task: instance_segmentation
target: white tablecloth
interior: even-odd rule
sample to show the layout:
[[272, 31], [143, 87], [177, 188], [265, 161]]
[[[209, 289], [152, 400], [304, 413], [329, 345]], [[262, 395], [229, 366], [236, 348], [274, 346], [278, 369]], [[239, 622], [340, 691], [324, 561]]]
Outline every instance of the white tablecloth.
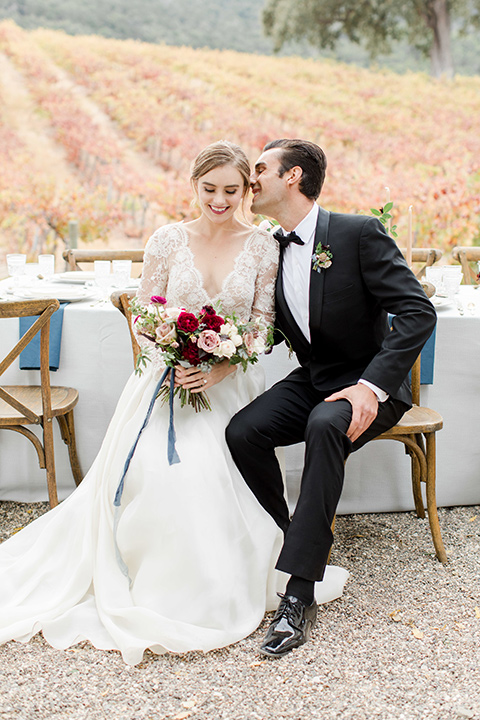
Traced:
[[[477, 429], [480, 401], [480, 292], [468, 286], [461, 288], [460, 297], [465, 309], [462, 317], [453, 304], [438, 308], [434, 386], [422, 386], [422, 403], [440, 412], [444, 418], [444, 429], [437, 434], [437, 496], [439, 505], [446, 506], [480, 503], [480, 452]], [[75, 411], [77, 445], [83, 472], [87, 471], [96, 455], [120, 393], [133, 367], [129, 335], [125, 319], [113, 306], [85, 301], [70, 304], [65, 308], [60, 368], [52, 374], [52, 384], [73, 386], [79, 390], [80, 399]], [[405, 455], [402, 444], [391, 441], [375, 441], [350, 457], [347, 464], [345, 485], [338, 513], [408, 510], [413, 508], [410, 480], [409, 458]], [[38, 468], [35, 450], [26, 439], [10, 431], [2, 430], [0, 434], [0, 499], [31, 501], [46, 499], [45, 473]], [[286, 449], [287, 488], [292, 504], [297, 496], [303, 461], [303, 444]], [[65, 447], [57, 431], [55, 439], [55, 451], [59, 497], [65, 498], [74, 487]], [[295, 365], [295, 360], [289, 360], [284, 346], [280, 346], [269, 356], [262, 359], [269, 385], [287, 374]], [[17, 362], [2, 379], [3, 384], [38, 383], [38, 371], [19, 371]], [[18, 320], [1, 320], [0, 352], [13, 345], [18, 337]], [[472, 302], [477, 306], [473, 315], [466, 306]]]

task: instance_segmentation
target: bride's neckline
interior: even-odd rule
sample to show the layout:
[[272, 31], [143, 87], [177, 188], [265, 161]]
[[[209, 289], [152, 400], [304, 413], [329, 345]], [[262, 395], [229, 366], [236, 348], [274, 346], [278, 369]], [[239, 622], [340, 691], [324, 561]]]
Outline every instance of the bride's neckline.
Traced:
[[183, 223], [179, 223], [178, 226], [183, 234], [186, 248], [189, 253], [191, 267], [198, 277], [200, 286], [209, 302], [214, 302], [220, 298], [228, 281], [236, 271], [239, 260], [247, 251], [247, 245], [251, 239], [255, 231], [255, 226], [253, 226], [250, 234], [248, 234], [239, 253], [235, 256], [232, 269], [225, 275], [220, 285], [220, 289], [216, 294], [212, 295], [206, 289], [202, 272], [198, 269], [195, 263], [195, 255], [192, 250], [190, 244], [191, 235]]

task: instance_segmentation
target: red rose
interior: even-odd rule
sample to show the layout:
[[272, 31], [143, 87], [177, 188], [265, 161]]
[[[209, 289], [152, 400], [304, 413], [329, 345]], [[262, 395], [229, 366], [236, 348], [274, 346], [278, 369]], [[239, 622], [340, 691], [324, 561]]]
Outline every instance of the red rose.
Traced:
[[183, 359], [190, 363], [193, 366], [197, 366], [200, 362], [199, 353], [197, 345], [190, 341], [189, 341], [184, 348], [182, 353]]
[[177, 320], [177, 328], [181, 331], [187, 333], [193, 332], [198, 329], [199, 324], [198, 320], [194, 314], [186, 312], [181, 312]]
[[216, 315], [216, 313], [214, 309], [211, 305], [207, 305], [203, 307], [202, 308], [201, 313], [205, 315]]
[[220, 316], [214, 314], [212, 315], [210, 314], [205, 316], [202, 320], [202, 324], [208, 329], [218, 332], [220, 328], [224, 323], [224, 319]]

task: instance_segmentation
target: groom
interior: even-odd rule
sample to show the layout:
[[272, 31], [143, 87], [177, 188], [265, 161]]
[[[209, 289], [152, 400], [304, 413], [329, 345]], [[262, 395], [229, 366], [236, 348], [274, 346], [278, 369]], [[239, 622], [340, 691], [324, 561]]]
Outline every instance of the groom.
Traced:
[[[306, 642], [317, 617], [313, 585], [323, 577], [333, 537], [331, 527], [342, 489], [345, 462], [349, 454], [394, 425], [411, 405], [408, 372], [436, 324], [436, 312], [393, 241], [375, 217], [330, 213], [316, 204], [325, 177], [326, 159], [322, 149], [309, 141], [283, 139], [267, 143], [251, 174], [252, 212], [276, 218], [285, 234], [274, 233], [280, 244], [280, 260], [276, 291], [276, 326], [289, 340], [301, 365], [236, 415], [227, 429], [227, 440], [234, 459], [254, 495], [286, 534], [276, 568], [291, 576], [260, 651], [267, 656], [280, 656]], [[287, 446], [305, 440], [305, 459], [300, 495], [291, 520], [285, 499], [282, 476], [274, 451], [277, 446]], [[390, 331], [387, 313], [395, 315]]]

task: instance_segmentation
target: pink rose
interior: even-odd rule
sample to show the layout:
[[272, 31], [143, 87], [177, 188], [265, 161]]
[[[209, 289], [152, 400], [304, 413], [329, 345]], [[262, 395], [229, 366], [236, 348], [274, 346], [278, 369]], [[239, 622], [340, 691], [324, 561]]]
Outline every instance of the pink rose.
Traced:
[[263, 338], [256, 332], [249, 332], [244, 334], [243, 339], [248, 355], [251, 356], [256, 353], [257, 354], [262, 354], [265, 350], [265, 342]]
[[211, 330], [204, 330], [199, 334], [198, 339], [198, 347], [206, 352], [212, 353], [214, 349], [218, 347], [220, 343], [218, 335], [215, 331]]
[[247, 353], [250, 357], [253, 353], [254, 342], [255, 340], [254, 336], [252, 332], [248, 332], [244, 334], [243, 339], [247, 352]]
[[165, 305], [167, 302], [167, 300], [162, 296], [153, 295], [155, 296], [151, 296], [150, 301], [151, 303], [156, 304], [160, 304]]
[[171, 343], [176, 340], [176, 332], [175, 327], [169, 323], [165, 322], [156, 327], [156, 342], [161, 345], [167, 345]]

